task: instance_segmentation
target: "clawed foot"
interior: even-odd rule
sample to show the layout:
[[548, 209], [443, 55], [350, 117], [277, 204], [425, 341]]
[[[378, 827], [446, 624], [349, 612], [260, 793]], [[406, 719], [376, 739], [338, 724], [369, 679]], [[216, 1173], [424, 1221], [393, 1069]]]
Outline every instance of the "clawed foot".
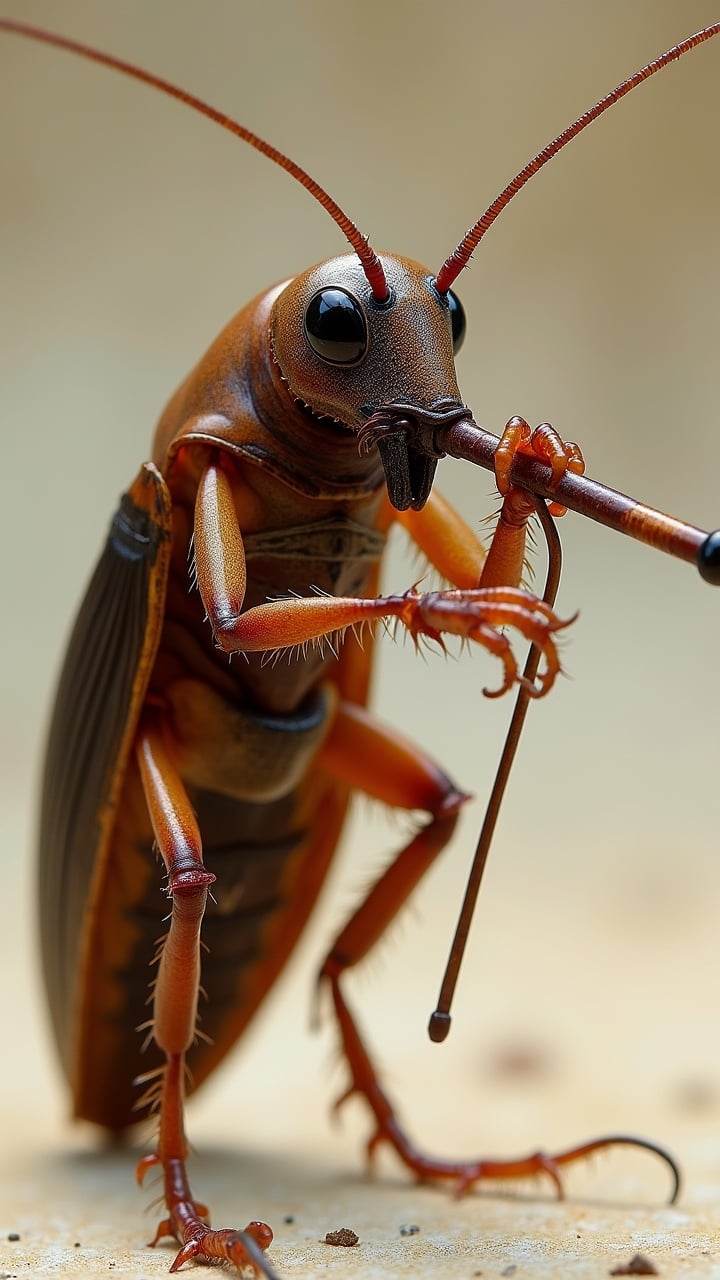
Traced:
[[[177, 1272], [184, 1263], [192, 1259], [208, 1262], [229, 1262], [235, 1266], [240, 1275], [250, 1275], [268, 1280], [276, 1280], [276, 1273], [264, 1256], [264, 1250], [268, 1248], [273, 1236], [269, 1226], [261, 1222], [250, 1222], [243, 1231], [228, 1229], [214, 1230], [201, 1224], [186, 1230], [183, 1244], [169, 1269], [171, 1273]], [[168, 1218], [160, 1224], [153, 1245], [166, 1236], [174, 1236], [175, 1232]]]
[[[495, 453], [495, 470], [497, 486], [503, 496], [511, 489], [510, 473], [515, 456], [519, 453], [527, 454], [548, 463], [551, 468], [550, 486], [554, 489], [568, 471], [573, 474], [583, 475], [585, 468], [585, 462], [579, 446], [573, 442], [564, 442], [550, 423], [542, 423], [533, 431], [522, 417], [512, 417], [506, 425]], [[550, 503], [549, 508], [550, 514], [556, 517], [564, 515], [567, 509], [559, 503]]]
[[[231, 1229], [214, 1229], [209, 1226], [207, 1207], [190, 1198], [183, 1162], [179, 1160], [167, 1160], [164, 1164], [166, 1202], [170, 1215], [159, 1223], [155, 1237], [149, 1244], [151, 1248], [164, 1238], [173, 1237], [182, 1244], [169, 1269], [171, 1273], [177, 1272], [184, 1263], [192, 1259], [207, 1262], [228, 1262], [234, 1266], [240, 1275], [269, 1280], [278, 1280], [276, 1273], [264, 1255], [273, 1240], [273, 1233], [268, 1225], [260, 1221], [252, 1221], [243, 1230]], [[156, 1154], [143, 1157], [136, 1169], [137, 1180], [141, 1185], [149, 1169], [163, 1163]]]
[[[517, 682], [525, 686], [531, 696], [542, 697], [550, 690], [561, 668], [554, 635], [575, 620], [560, 621], [546, 603], [521, 588], [505, 587], [485, 587], [476, 589], [450, 590], [422, 594], [413, 589], [400, 597], [386, 598], [386, 602], [394, 604], [393, 612], [407, 628], [414, 639], [424, 635], [444, 647], [444, 636], [450, 634], [478, 643], [500, 659], [503, 665], [503, 682], [497, 690], [483, 690], [487, 697], [500, 697]], [[537, 675], [537, 684], [528, 682], [520, 675], [510, 642], [502, 631], [503, 627], [513, 627], [527, 640], [540, 648], [546, 665]]]

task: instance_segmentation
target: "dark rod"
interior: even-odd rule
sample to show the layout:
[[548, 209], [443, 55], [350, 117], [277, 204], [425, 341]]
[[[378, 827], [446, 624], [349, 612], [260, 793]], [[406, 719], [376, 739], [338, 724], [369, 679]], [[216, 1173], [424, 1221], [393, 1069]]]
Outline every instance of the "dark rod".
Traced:
[[[436, 1008], [429, 1020], [428, 1035], [437, 1044], [446, 1038], [451, 1026], [450, 1008], [481, 884], [502, 802], [519, 743], [530, 699], [527, 687], [520, 685], [516, 701], [478, 841]], [[543, 500], [537, 498], [536, 505], [548, 546], [548, 566], [543, 600], [552, 607], [556, 598], [562, 567], [562, 550], [556, 527]], [[526, 680], [533, 684], [537, 672], [541, 654], [539, 647], [533, 644], [528, 655], [523, 674]]]

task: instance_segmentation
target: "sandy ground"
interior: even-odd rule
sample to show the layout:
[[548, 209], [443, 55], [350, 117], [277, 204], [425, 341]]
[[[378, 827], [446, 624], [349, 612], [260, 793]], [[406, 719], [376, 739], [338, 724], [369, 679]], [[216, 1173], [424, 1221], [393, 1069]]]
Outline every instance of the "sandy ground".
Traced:
[[[252, 1216], [269, 1220], [277, 1234], [271, 1257], [280, 1276], [535, 1276], [567, 1276], [597, 1280], [640, 1251], [666, 1276], [720, 1276], [718, 1233], [720, 1104], [715, 1063], [720, 1047], [696, 978], [714, 943], [714, 911], [709, 903], [685, 910], [690, 946], [647, 959], [658, 935], [680, 928], [671, 894], [638, 922], [616, 886], [595, 884], [593, 920], [546, 907], [540, 929], [533, 895], [512, 907], [512, 946], [496, 921], [484, 929], [485, 963], [469, 972], [452, 1036], [443, 1049], [425, 1044], [422, 1023], [436, 975], [426, 959], [436, 927], [411, 921], [354, 989], [408, 1123], [426, 1147], [447, 1155], [514, 1154], [613, 1131], [641, 1132], [669, 1146], [683, 1166], [683, 1190], [678, 1204], [668, 1207], [669, 1171], [648, 1154], [618, 1148], [568, 1172], [568, 1200], [559, 1204], [546, 1180], [482, 1187], [458, 1202], [445, 1189], [414, 1186], [391, 1155], [381, 1156], [374, 1178], [364, 1176], [361, 1154], [369, 1124], [358, 1103], [349, 1104], [340, 1126], [330, 1126], [327, 1105], [343, 1084], [329, 1028], [314, 1038], [307, 1032], [309, 973], [302, 961], [246, 1048], [191, 1109], [192, 1175], [198, 1194], [212, 1204], [215, 1223], [241, 1225]], [[169, 1243], [152, 1253], [144, 1247], [158, 1213], [131, 1180], [136, 1151], [103, 1148], [94, 1133], [62, 1124], [63, 1094], [52, 1073], [37, 1010], [23, 982], [7, 1003], [2, 1057], [5, 1101], [0, 1169], [0, 1273], [8, 1275], [164, 1275], [172, 1257]], [[322, 1244], [326, 1231], [349, 1225], [361, 1241], [348, 1251]], [[28, 957], [19, 928], [12, 954]], [[468, 986], [481, 988], [479, 1019]], [[679, 1010], [673, 984], [685, 990]], [[407, 972], [428, 975], [408, 984]]]

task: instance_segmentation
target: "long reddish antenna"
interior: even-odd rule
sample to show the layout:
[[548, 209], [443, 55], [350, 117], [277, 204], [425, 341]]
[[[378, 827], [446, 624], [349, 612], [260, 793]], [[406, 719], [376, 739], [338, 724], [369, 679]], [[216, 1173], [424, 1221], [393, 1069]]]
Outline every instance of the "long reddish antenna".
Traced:
[[389, 290], [380, 260], [358, 228], [326, 191], [300, 166], [290, 158], [244, 126], [197, 97], [181, 89], [172, 83], [133, 64], [61, 35], [17, 21], [0, 18], [0, 29], [66, 50], [123, 73], [167, 94], [210, 119], [254, 148], [287, 172], [303, 186], [322, 206], [336, 223], [358, 256], [375, 298], [379, 302], [387, 301]]
[[502, 211], [527, 182], [559, 151], [605, 111], [645, 80], [692, 49], [720, 33], [720, 21], [689, 37], [663, 53], [616, 87], [588, 111], [580, 116], [531, 160], [512, 180], [487, 209], [444, 263], [436, 279], [436, 288], [442, 295], [448, 291], [487, 231]]

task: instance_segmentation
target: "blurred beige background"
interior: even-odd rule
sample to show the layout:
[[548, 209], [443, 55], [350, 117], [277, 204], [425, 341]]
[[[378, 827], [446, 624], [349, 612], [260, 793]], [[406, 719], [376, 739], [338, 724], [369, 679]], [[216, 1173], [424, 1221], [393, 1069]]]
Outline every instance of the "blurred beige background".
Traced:
[[[442, 1275], [559, 1274], [594, 1278], [642, 1247], [667, 1274], [720, 1275], [720, 1029], [717, 739], [719, 598], [693, 571], [569, 515], [562, 525], [567, 561], [559, 606], [582, 614], [564, 645], [568, 678], [533, 711], [496, 841], [447, 1046], [431, 1047], [424, 1036], [510, 706], [484, 703], [480, 688], [496, 675], [485, 658], [418, 661], [408, 646], [383, 644], [375, 701], [389, 719], [425, 743], [479, 799], [451, 850], [389, 941], [353, 983], [353, 995], [408, 1118], [424, 1143], [447, 1154], [510, 1154], [608, 1131], [639, 1130], [673, 1146], [688, 1175], [679, 1210], [660, 1208], [668, 1179], [645, 1158], [617, 1153], [570, 1177], [571, 1205], [558, 1208], [544, 1186], [450, 1202], [445, 1192], [414, 1189], [388, 1158], [375, 1185], [359, 1176], [366, 1117], [350, 1107], [341, 1132], [329, 1130], [326, 1105], [342, 1085], [329, 1028], [314, 1038], [307, 1031], [312, 972], [333, 928], [401, 834], [362, 804], [311, 938], [247, 1044], [193, 1108], [194, 1183], [223, 1223], [265, 1215], [279, 1230], [274, 1260], [283, 1275]], [[31, 898], [33, 797], [44, 725], [63, 638], [119, 492], [138, 468], [162, 404], [230, 314], [262, 287], [344, 247], [326, 215], [275, 167], [175, 104], [68, 56], [0, 36], [0, 300], [3, 452], [2, 885], [6, 911], [0, 930], [0, 1272], [163, 1274], [172, 1255], [141, 1250], [152, 1228], [131, 1178], [131, 1155], [90, 1156], [98, 1140], [63, 1123], [67, 1103], [50, 1054], [36, 979]], [[719, 16], [710, 0], [579, 3], [275, 3], [6, 0], [7, 15], [39, 22], [143, 64], [225, 109], [290, 153], [323, 182], [377, 244], [425, 261], [433, 270], [514, 172], [578, 113], [662, 49]], [[460, 384], [480, 423], [497, 430], [516, 411], [582, 442], [591, 475], [709, 529], [720, 525], [720, 448], [717, 431], [720, 270], [720, 39], [639, 90], [554, 162], [510, 208], [458, 284], [470, 325], [459, 363]], [[474, 524], [495, 507], [487, 475], [448, 461], [440, 485]], [[361, 1251], [327, 1253], [317, 1238], [345, 1222], [362, 1234]], [[402, 589], [417, 571], [398, 538], [385, 581]], [[408, 1239], [397, 1233], [408, 1220], [423, 1229]]]

